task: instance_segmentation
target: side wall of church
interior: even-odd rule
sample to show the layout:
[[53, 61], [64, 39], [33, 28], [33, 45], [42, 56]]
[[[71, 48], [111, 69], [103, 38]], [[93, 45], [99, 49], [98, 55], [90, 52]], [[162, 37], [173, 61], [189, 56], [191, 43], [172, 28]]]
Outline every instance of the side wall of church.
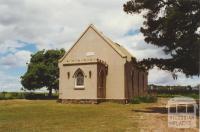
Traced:
[[143, 96], [147, 94], [147, 88], [148, 82], [147, 77], [148, 79], [148, 73], [145, 71], [138, 69], [135, 65], [130, 62], [127, 62], [125, 65], [125, 96], [127, 99], [131, 99], [137, 96]]

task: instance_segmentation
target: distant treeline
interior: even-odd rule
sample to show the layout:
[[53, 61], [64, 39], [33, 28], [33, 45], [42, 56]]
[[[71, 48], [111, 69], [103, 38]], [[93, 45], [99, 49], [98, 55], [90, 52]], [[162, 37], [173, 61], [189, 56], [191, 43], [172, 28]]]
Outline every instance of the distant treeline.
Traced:
[[25, 92], [0, 92], [0, 100], [13, 99], [31, 99], [29, 100], [34, 99], [32, 100], [39, 99], [44, 99], [42, 100], [51, 99], [57, 99], [58, 97], [58, 95], [56, 94], [51, 95], [53, 96], [48, 96], [48, 93], [41, 93]]
[[182, 94], [190, 92], [188, 93], [194, 93], [198, 94], [199, 90], [199, 85], [198, 85], [194, 87], [190, 86], [191, 85], [185, 86], [164, 86], [156, 85], [150, 84], [152, 85], [148, 85], [148, 91], [151, 92], [155, 92], [159, 94], [164, 94], [162, 93], [169, 94]]

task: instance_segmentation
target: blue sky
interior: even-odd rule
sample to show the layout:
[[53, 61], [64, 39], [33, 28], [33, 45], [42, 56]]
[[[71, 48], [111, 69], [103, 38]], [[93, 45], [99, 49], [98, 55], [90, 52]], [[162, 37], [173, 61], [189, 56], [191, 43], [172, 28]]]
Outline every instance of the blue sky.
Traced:
[[[97, 28], [114, 41], [118, 42], [126, 48], [139, 60], [150, 57], [169, 58], [162, 51], [162, 49], [146, 43], [144, 41], [144, 36], [139, 31], [139, 30], [143, 23], [144, 19], [139, 15], [127, 15], [123, 10], [123, 3], [126, 1], [106, 0], [75, 0], [77, 1], [69, 0], [47, 0], [43, 1], [27, 0], [11, 1], [13, 0], [1, 0], [0, 3], [0, 66], [0, 91], [20, 91], [21, 86], [20, 82], [20, 78], [26, 71], [26, 63], [28, 63], [30, 59], [30, 55], [39, 50], [46, 49], [57, 49], [64, 48], [67, 50], [75, 41], [89, 24], [93, 23]], [[169, 72], [160, 70], [155, 68], [149, 72], [149, 83], [152, 83], [162, 85], [196, 85], [200, 83], [200, 79], [198, 77], [190, 78], [186, 78], [183, 74], [179, 73], [179, 79], [174, 80]]]

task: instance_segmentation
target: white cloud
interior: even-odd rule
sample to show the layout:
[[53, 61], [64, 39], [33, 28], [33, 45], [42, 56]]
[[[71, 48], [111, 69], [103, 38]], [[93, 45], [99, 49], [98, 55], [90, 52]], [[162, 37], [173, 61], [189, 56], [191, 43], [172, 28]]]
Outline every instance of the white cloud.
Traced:
[[0, 50], [1, 52], [0, 53], [3, 54], [9, 52], [16, 52], [17, 50], [17, 48], [21, 48], [26, 45], [24, 43], [20, 43], [16, 41], [9, 40], [5, 40], [5, 42], [1, 44], [0, 45]]
[[10, 68], [17, 67], [23, 67], [25, 66], [28, 61], [29, 63], [31, 52], [29, 51], [21, 50], [14, 53], [11, 53], [7, 55], [0, 58], [0, 64], [3, 66], [5, 66], [9, 68], [12, 67]]
[[120, 38], [118, 38], [118, 42], [119, 42], [130, 51], [133, 55], [135, 57], [139, 60], [141, 60], [145, 58], [170, 58], [170, 56], [166, 55], [165, 54], [162, 50], [162, 48], [159, 48], [151, 44], [147, 44], [144, 40], [144, 37], [142, 33], [137, 33], [139, 34], [131, 35], [132, 36], [128, 35]]
[[134, 15], [136, 16], [127, 15], [123, 10], [123, 5], [124, 1], [109, 0], [109, 2], [105, 0], [101, 1], [95, 0], [87, 1], [89, 0], [81, 0], [77, 1], [67, 0], [58, 0], [39, 1], [21, 0], [20, 2], [1, 0], [0, 4], [1, 6], [0, 16], [4, 16], [0, 18], [1, 29], [0, 27], [0, 38], [1, 42], [0, 45], [7, 40], [22, 40], [30, 42], [36, 42], [38, 49], [49, 48], [53, 48], [68, 47], [79, 35], [89, 23], [93, 23], [103, 31], [110, 35], [111, 37], [116, 36], [121, 36], [125, 34], [131, 28], [138, 28], [142, 25], [143, 19], [141, 16]]
[[170, 84], [174, 85], [171, 83], [174, 83], [174, 81], [171, 74], [168, 72], [161, 70], [157, 69], [159, 68], [155, 68], [149, 71], [149, 81], [150, 85], [152, 83], [160, 85], [160, 84], [165, 85]]
[[186, 78], [184, 74], [180, 73], [176, 74], [178, 75], [178, 77], [175, 81], [173, 78], [171, 73], [167, 71], [159, 70], [160, 69], [156, 67], [149, 71], [149, 74], [148, 79], [149, 84], [166, 85], [188, 85], [195, 86], [200, 83], [200, 78], [196, 77], [190, 78]]
[[[127, 15], [123, 10], [123, 4], [127, 1], [105, 0], [42, 0], [0, 0], [0, 46], [1, 54], [6, 52], [6, 55], [0, 57], [0, 67], [4, 66], [9, 67], [25, 67], [27, 61], [29, 61], [31, 52], [18, 49], [26, 45], [15, 40], [21, 40], [27, 42], [35, 43], [38, 49], [64, 48], [68, 49], [91, 22], [98, 28], [115, 41], [120, 43], [126, 47], [136, 57], [140, 60], [144, 58], [153, 57], [164, 58], [169, 57], [163, 53], [161, 48], [159, 49], [152, 45], [148, 45], [144, 42], [144, 38], [141, 33], [131, 36], [126, 34], [129, 30], [138, 30], [144, 22], [142, 16], [134, 15]], [[173, 82], [169, 73], [152, 70], [149, 75], [150, 82], [161, 83], [165, 84], [165, 82], [160, 80], [162, 78], [170, 83]], [[191, 83], [184, 80], [184, 76], [181, 76], [183, 82]], [[158, 76], [157, 71], [163, 78]], [[175, 83], [180, 83], [176, 81]]]
[[0, 79], [1, 77], [0, 82], [0, 91], [20, 91], [21, 86], [20, 82], [20, 78], [17, 76], [8, 75], [8, 74], [2, 71], [0, 71]]
[[[22, 88], [21, 82], [20, 82], [21, 80], [19, 75], [15, 76], [7, 74], [6, 72], [0, 71], [0, 79], [1, 77], [0, 82], [0, 92], [6, 91], [7, 92], [22, 92], [21, 88]], [[49, 92], [46, 90], [48, 89], [44, 87], [45, 88], [38, 89], [34, 91], [36, 92]]]

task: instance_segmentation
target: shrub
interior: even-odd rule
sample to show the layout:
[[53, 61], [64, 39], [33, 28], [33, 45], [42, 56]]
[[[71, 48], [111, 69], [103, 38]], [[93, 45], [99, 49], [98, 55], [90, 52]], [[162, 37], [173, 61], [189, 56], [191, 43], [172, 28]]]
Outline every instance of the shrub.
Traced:
[[134, 97], [136, 98], [131, 99], [131, 103], [134, 104], [139, 104], [140, 102], [140, 101], [138, 97]]
[[50, 97], [45, 93], [37, 93], [21, 92], [0, 92], [0, 100], [15, 99], [57, 99], [58, 97], [58, 95], [54, 94]]
[[152, 103], [157, 102], [157, 97], [156, 96], [152, 96], [148, 95], [146, 96], [141, 96], [135, 97], [132, 99], [131, 99], [130, 103], [134, 104], [145, 103]]
[[19, 92], [1, 92], [0, 94], [0, 98], [1, 100], [5, 99], [3, 100], [10, 99], [23, 99], [24, 97], [24, 93], [19, 93], [21, 92], [17, 93]]
[[53, 94], [50, 98], [48, 95], [49, 94], [41, 93], [26, 93], [25, 96], [26, 99], [34, 100], [35, 99], [43, 99], [41, 100], [50, 99], [57, 99], [58, 97], [58, 96]]
[[5, 97], [6, 92], [2, 92], [1, 94], [0, 92], [0, 99], [4, 99]]

